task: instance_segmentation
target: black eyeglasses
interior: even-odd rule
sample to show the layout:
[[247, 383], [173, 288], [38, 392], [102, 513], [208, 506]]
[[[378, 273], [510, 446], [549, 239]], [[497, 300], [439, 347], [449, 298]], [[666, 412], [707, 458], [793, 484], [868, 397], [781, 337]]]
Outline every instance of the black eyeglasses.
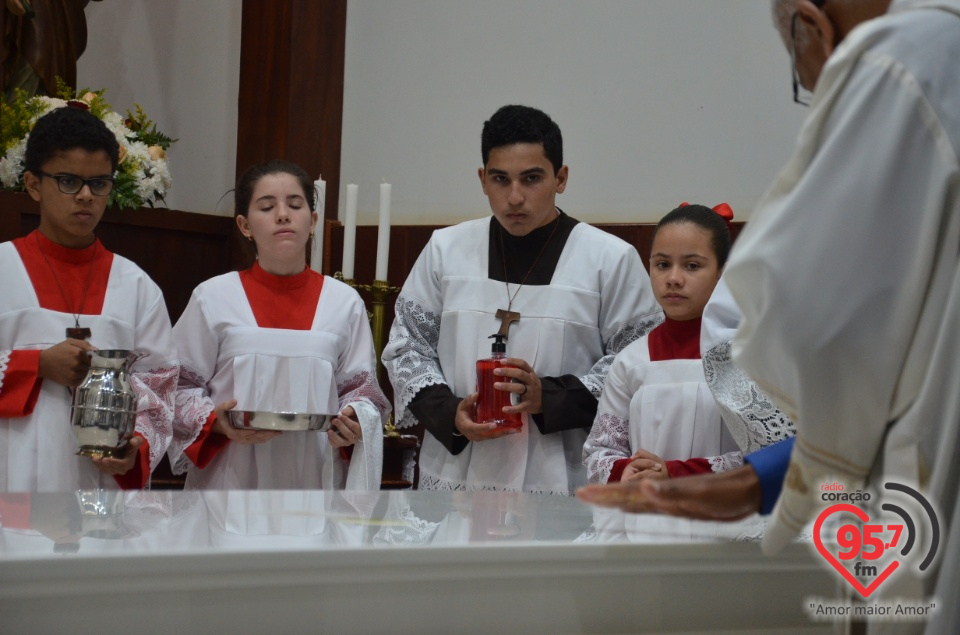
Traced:
[[[790, 34], [790, 51], [793, 99], [795, 103], [805, 106], [809, 106], [811, 102], [811, 98], [806, 96], [802, 99], [800, 93], [801, 87], [796, 62], [796, 26], [798, 14], [795, 10], [791, 17]], [[818, 9], [822, 8], [827, 0], [810, 0]]]
[[65, 194], [74, 195], [80, 192], [85, 185], [89, 187], [91, 194], [98, 196], [106, 196], [110, 194], [114, 186], [114, 178], [110, 177], [97, 177], [89, 179], [84, 179], [78, 176], [70, 174], [61, 174], [53, 175], [40, 171], [37, 173], [41, 176], [56, 180], [59, 191]]

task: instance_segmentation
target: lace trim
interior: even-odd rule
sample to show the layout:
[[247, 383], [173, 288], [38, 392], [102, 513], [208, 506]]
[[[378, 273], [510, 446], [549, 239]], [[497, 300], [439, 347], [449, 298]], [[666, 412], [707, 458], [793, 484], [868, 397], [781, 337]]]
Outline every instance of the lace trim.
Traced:
[[150, 467], [151, 472], [155, 469], [166, 452], [173, 434], [173, 422], [175, 410], [175, 396], [178, 383], [179, 368], [175, 365], [151, 369], [146, 372], [139, 372], [131, 374], [131, 387], [137, 395], [137, 404], [136, 429], [144, 435], [149, 443]]
[[733, 363], [731, 356], [731, 343], [725, 342], [709, 350], [703, 357], [704, 370], [707, 383], [721, 411], [723, 419], [743, 453], [750, 453], [777, 442], [794, 436], [796, 431], [794, 423], [781, 411], [774, 404], [742, 370]]
[[629, 428], [629, 420], [619, 417], [607, 412], [600, 412], [592, 428], [584, 445], [583, 454], [583, 462], [587, 469], [588, 483], [607, 483], [616, 460], [630, 457]]
[[176, 397], [176, 405], [174, 433], [170, 448], [171, 471], [175, 474], [185, 474], [193, 464], [184, 452], [197, 438], [215, 406], [212, 401], [206, 394], [206, 381], [201, 374], [185, 366], [181, 366]]
[[389, 335], [387, 350], [396, 352], [392, 358], [384, 357], [384, 365], [394, 388], [396, 409], [395, 424], [397, 428], [411, 427], [417, 423], [408, 406], [418, 392], [427, 386], [446, 384], [439, 361], [437, 350], [440, 333], [440, 313], [422, 306], [415, 300], [407, 298], [401, 293], [396, 302], [395, 320]]
[[365, 370], [357, 372], [350, 378], [343, 382], [338, 382], [337, 391], [339, 396], [339, 406], [341, 410], [349, 403], [361, 400], [368, 402], [378, 411], [381, 419], [381, 424], [385, 424], [391, 409], [389, 402], [380, 387], [376, 379], [376, 375], [371, 366], [371, 370]]
[[611, 337], [607, 344], [607, 352], [615, 354], [620, 352], [630, 344], [648, 333], [661, 324], [664, 318], [661, 312], [645, 316], [636, 322], [626, 323]]
[[202, 388], [206, 386], [206, 381], [201, 374], [193, 370], [186, 366], [181, 366], [178, 382], [178, 386], [181, 388]]
[[591, 524], [588, 528], [581, 533], [578, 537], [573, 540], [573, 544], [584, 543], [596, 543], [599, 539], [599, 535], [595, 525]]
[[566, 496], [571, 496], [573, 492], [566, 490], [561, 491], [530, 488], [525, 487], [521, 489], [514, 488], [500, 487], [490, 485], [468, 484], [462, 482], [434, 477], [421, 471], [419, 485], [419, 490], [450, 491], [459, 491], [478, 492], [483, 491], [512, 492], [549, 495]]
[[753, 543], [761, 541], [768, 523], [768, 517], [756, 516], [748, 521], [741, 521], [741, 523], [732, 523], [731, 525], [739, 530], [727, 536], [732, 542]]
[[588, 388], [595, 397], [599, 400], [602, 391], [604, 382], [616, 355], [628, 345], [647, 334], [663, 321], [662, 313], [645, 316], [638, 321], [624, 323], [608, 341], [606, 345], [606, 354], [597, 361], [586, 375], [580, 378], [582, 383]]
[[411, 510], [408, 503], [404, 501], [403, 506], [397, 516], [400, 526], [386, 526], [373, 537], [373, 544], [396, 545], [416, 545], [428, 543], [432, 538], [441, 523], [428, 521], [419, 518]]
[[2, 350], [0, 353], [0, 393], [2, 393], [3, 386], [3, 382], [9, 363], [11, 354], [11, 350]]
[[720, 456], [708, 457], [708, 461], [713, 472], [720, 472], [732, 470], [743, 466], [743, 453], [739, 452], [731, 452]]

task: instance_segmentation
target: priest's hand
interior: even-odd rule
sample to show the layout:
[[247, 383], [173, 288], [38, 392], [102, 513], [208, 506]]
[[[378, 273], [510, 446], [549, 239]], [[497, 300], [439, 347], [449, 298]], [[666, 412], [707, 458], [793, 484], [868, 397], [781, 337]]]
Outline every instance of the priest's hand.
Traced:
[[472, 393], [461, 401], [457, 408], [455, 420], [455, 433], [475, 442], [495, 439], [506, 435], [518, 433], [519, 429], [498, 426], [494, 423], [477, 423], [473, 417], [476, 410], [476, 405], [480, 393]]
[[647, 478], [660, 480], [671, 478], [665, 466], [663, 459], [652, 453], [642, 449], [638, 449], [630, 458], [633, 460], [624, 468], [621, 479], [621, 482], [633, 481]]
[[332, 446], [337, 447], [346, 447], [354, 444], [358, 442], [362, 439], [362, 429], [358, 421], [355, 419], [356, 415], [355, 411], [351, 406], [347, 406], [342, 412], [332, 419], [331, 428], [326, 432]]
[[639, 513], [659, 513], [701, 520], [732, 521], [747, 517], [759, 511], [762, 499], [759, 477], [751, 465], [747, 465], [736, 469], [722, 472], [672, 479], [665, 481], [647, 479], [604, 485], [591, 485], [579, 489], [576, 494], [582, 501], [604, 507], [614, 507], [626, 512]]
[[505, 358], [502, 362], [504, 366], [494, 369], [494, 374], [506, 378], [504, 382], [494, 382], [494, 389], [511, 392], [517, 395], [514, 400], [516, 404], [505, 408], [504, 413], [521, 413], [538, 414], [543, 412], [542, 401], [542, 382], [528, 362], [519, 358]]
[[216, 419], [211, 428], [212, 432], [220, 434], [241, 445], [254, 445], [267, 442], [283, 433], [279, 431], [243, 429], [235, 428], [230, 422], [227, 412], [235, 408], [238, 402], [234, 399], [222, 403], [215, 407]]
[[144, 443], [144, 438], [138, 435], [134, 435], [128, 441], [124, 455], [120, 458], [102, 457], [91, 457], [91, 460], [98, 470], [103, 474], [111, 476], [118, 476], [126, 474], [135, 465], [140, 446]]
[[87, 352], [98, 350], [86, 340], [68, 339], [40, 352], [40, 356], [38, 374], [41, 378], [48, 379], [62, 385], [72, 388], [79, 386], [84, 380], [91, 365], [90, 357]]

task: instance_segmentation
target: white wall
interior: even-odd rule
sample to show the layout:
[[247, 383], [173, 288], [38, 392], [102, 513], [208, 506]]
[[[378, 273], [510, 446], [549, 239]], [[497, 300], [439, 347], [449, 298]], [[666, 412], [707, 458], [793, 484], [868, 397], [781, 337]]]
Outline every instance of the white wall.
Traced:
[[[788, 58], [771, 24], [768, 2], [760, 0], [349, 0], [348, 11], [340, 209], [346, 182], [359, 183], [359, 223], [375, 225], [379, 181], [392, 182], [395, 223], [449, 223], [489, 213], [475, 173], [480, 164], [479, 137], [483, 121], [505, 102], [538, 106], [553, 116], [563, 130], [571, 183], [558, 204], [573, 215], [587, 221], [655, 220], [682, 200], [712, 204], [727, 200], [744, 219], [788, 156], [805, 109], [791, 104]], [[174, 183], [167, 205], [176, 209], [213, 212], [221, 195], [231, 188], [234, 177], [241, 20], [241, 0], [110, 0], [87, 5], [89, 43], [78, 69], [80, 86], [108, 88], [107, 98], [119, 111], [139, 102], [165, 132], [180, 139], [169, 154]], [[219, 213], [230, 213], [230, 197], [219, 204]]]
[[[235, 175], [239, 79], [241, 9], [239, 0], [108, 0], [87, 4], [88, 45], [78, 64], [78, 87], [107, 88], [106, 99], [121, 114], [138, 102], [164, 133], [179, 139], [167, 153], [174, 186], [166, 198], [166, 205], [173, 209], [213, 213], [221, 196], [234, 185]], [[232, 209], [232, 199], [228, 196], [220, 205], [220, 213], [228, 214]]]
[[489, 213], [475, 172], [481, 163], [479, 139], [482, 123], [503, 103], [523, 103], [544, 109], [562, 128], [571, 182], [557, 204], [573, 216], [590, 221], [656, 220], [683, 200], [713, 204], [727, 200], [744, 219], [788, 156], [805, 109], [791, 103], [789, 59], [773, 27], [768, 2], [757, 0], [351, 0], [348, 6], [341, 193], [346, 182], [359, 183], [359, 223], [375, 224], [380, 179], [393, 183], [393, 213], [398, 223], [449, 223]]

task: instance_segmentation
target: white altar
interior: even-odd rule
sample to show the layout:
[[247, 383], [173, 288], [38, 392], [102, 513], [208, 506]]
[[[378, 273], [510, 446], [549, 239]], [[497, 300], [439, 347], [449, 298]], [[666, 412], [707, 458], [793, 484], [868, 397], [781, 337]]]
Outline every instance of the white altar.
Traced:
[[269, 633], [696, 633], [830, 633], [829, 624], [809, 622], [803, 609], [804, 597], [836, 594], [834, 579], [814, 557], [808, 545], [796, 544], [777, 557], [762, 557], [757, 539], [764, 523], [758, 517], [734, 524], [701, 523], [663, 517], [600, 512], [571, 498], [498, 493], [374, 492], [176, 492], [0, 494], [0, 630], [4, 635], [58, 633], [264, 634]]

